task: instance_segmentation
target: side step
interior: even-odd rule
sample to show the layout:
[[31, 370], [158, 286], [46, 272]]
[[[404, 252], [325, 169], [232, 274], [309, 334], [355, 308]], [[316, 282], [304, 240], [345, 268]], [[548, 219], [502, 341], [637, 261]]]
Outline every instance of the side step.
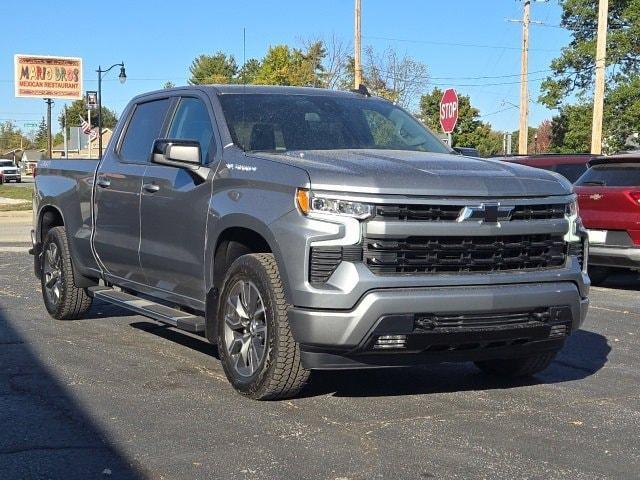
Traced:
[[197, 316], [144, 299], [107, 287], [98, 286], [87, 289], [93, 297], [125, 308], [142, 315], [183, 330], [196, 333], [205, 331], [205, 318]]

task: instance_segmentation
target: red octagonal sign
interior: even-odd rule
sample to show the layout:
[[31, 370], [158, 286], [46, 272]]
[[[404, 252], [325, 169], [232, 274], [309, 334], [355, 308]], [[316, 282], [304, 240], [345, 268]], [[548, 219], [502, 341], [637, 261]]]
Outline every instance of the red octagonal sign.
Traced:
[[452, 133], [457, 123], [458, 117], [458, 97], [456, 91], [453, 89], [447, 89], [443, 94], [440, 104], [440, 123], [442, 128], [445, 133]]

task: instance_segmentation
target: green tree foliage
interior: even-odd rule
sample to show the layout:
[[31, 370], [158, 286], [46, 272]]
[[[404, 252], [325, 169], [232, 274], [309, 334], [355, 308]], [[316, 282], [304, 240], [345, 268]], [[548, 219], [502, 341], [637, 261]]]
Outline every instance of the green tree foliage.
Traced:
[[254, 77], [254, 83], [258, 84], [273, 85], [314, 86], [323, 86], [320, 78], [322, 71], [321, 61], [324, 55], [322, 44], [318, 43], [311, 46], [306, 52], [299, 49], [289, 47], [285, 45], [278, 45], [270, 47]]
[[[81, 121], [80, 117], [87, 119], [87, 105], [84, 99], [74, 101], [66, 110], [66, 120], [69, 127], [75, 126], [79, 126]], [[106, 128], [114, 128], [117, 122], [117, 114], [113, 111], [102, 105], [102, 125]], [[97, 108], [91, 111], [91, 124], [93, 128], [98, 125], [98, 112]], [[63, 110], [58, 117], [60, 128], [65, 128], [65, 115]]]
[[36, 148], [41, 149], [46, 149], [48, 146], [48, 133], [47, 124], [43, 116], [38, 126], [34, 137], [33, 142]]
[[[637, 132], [640, 124], [640, 96], [638, 88], [640, 81], [640, 0], [609, 0], [609, 25], [606, 62], [607, 66], [604, 133], [604, 142], [611, 151], [623, 147], [628, 136]], [[560, 0], [563, 9], [562, 26], [568, 29], [572, 36], [571, 42], [551, 64], [552, 73], [542, 84], [541, 102], [550, 108], [565, 106], [572, 99], [578, 97], [577, 109], [561, 112], [557, 129], [575, 140], [584, 136], [584, 131], [570, 132], [564, 128], [579, 128], [586, 124], [585, 118], [578, 121], [578, 113], [583, 113], [591, 97], [595, 72], [595, 61], [598, 0]], [[579, 145], [584, 151], [584, 145]]]
[[174, 82], [170, 81], [166, 81], [163, 85], [163, 89], [168, 89], [173, 88], [177, 85]]
[[[528, 154], [532, 154], [536, 153], [535, 136], [537, 133], [537, 128], [529, 126], [528, 129]], [[511, 149], [512, 153], [517, 153], [519, 149], [519, 130], [512, 131], [511, 145]]]
[[261, 65], [259, 60], [253, 58], [246, 61], [245, 63], [240, 69], [238, 73], [238, 83], [245, 84], [251, 84], [255, 82], [256, 77]]
[[31, 142], [13, 122], [9, 121], [0, 122], [0, 153], [22, 147], [26, 149], [33, 146]]
[[[490, 123], [481, 122], [479, 110], [471, 105], [470, 97], [466, 95], [459, 95], [458, 122], [452, 136], [453, 146], [475, 147], [482, 155], [487, 156], [501, 153], [503, 145], [503, 134], [492, 130]], [[425, 125], [435, 132], [441, 132], [441, 127], [439, 122], [440, 108], [440, 101], [442, 97], [443, 91], [435, 87], [431, 92], [422, 96], [419, 105], [420, 109], [418, 115]]]
[[559, 153], [589, 153], [591, 145], [592, 107], [590, 104], [584, 104], [568, 105], [560, 108], [560, 114], [552, 118], [551, 135], [551, 151]]
[[238, 67], [235, 59], [233, 55], [227, 55], [220, 51], [212, 55], [207, 55], [203, 54], [194, 59], [189, 69], [191, 77], [188, 81], [189, 85], [206, 84], [223, 84], [232, 83], [238, 72]]

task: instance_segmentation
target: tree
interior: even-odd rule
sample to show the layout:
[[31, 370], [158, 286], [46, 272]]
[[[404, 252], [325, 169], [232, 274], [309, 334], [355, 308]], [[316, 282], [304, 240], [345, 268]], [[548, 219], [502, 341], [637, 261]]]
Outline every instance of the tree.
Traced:
[[38, 149], [44, 149], [48, 148], [48, 133], [47, 124], [43, 116], [38, 126], [36, 132], [34, 136], [33, 142]]
[[383, 97], [406, 108], [412, 107], [419, 94], [423, 92], [428, 82], [428, 73], [426, 65], [406, 55], [402, 55], [396, 50], [390, 47], [380, 53], [376, 53], [372, 47], [368, 46], [364, 50], [364, 57], [363, 76], [366, 85], [372, 93]]
[[163, 85], [163, 89], [167, 89], [174, 88], [176, 86], [174, 82], [170, 81], [166, 81]]
[[203, 54], [194, 59], [189, 69], [191, 77], [188, 81], [189, 85], [206, 84], [223, 84], [232, 83], [238, 72], [237, 62], [232, 54], [228, 56], [224, 53], [219, 51], [213, 55], [207, 55]]
[[238, 73], [238, 83], [243, 84], [250, 84], [254, 83], [258, 72], [260, 70], [261, 64], [259, 60], [252, 58], [245, 62], [245, 63], [240, 69]]
[[590, 104], [568, 105], [560, 108], [559, 115], [553, 117], [551, 131], [551, 150], [558, 153], [589, 153], [591, 144], [592, 108]]
[[33, 146], [31, 142], [13, 122], [9, 121], [0, 122], [0, 153], [18, 148], [30, 148]]
[[351, 46], [341, 40], [334, 34], [327, 39], [317, 38], [303, 40], [303, 46], [308, 51], [313, 51], [315, 46], [316, 51], [324, 53], [319, 60], [320, 67], [318, 75], [319, 79], [318, 86], [331, 89], [338, 89], [340, 88], [349, 89], [353, 88], [353, 70], [351, 66], [351, 71], [350, 84], [346, 84], [346, 77], [349, 76], [349, 65], [353, 60], [350, 56]]
[[537, 136], [538, 136], [536, 144], [534, 147], [537, 153], [547, 153], [551, 151], [552, 133], [552, 127], [553, 125], [551, 120], [543, 120], [537, 128]]
[[[527, 154], [532, 154], [536, 153], [535, 137], [537, 133], [537, 128], [529, 126], [528, 129], [528, 147]], [[514, 152], [518, 152], [519, 129], [512, 132], [511, 151]]]
[[268, 51], [254, 77], [254, 83], [258, 84], [275, 85], [309, 86], [322, 86], [320, 79], [322, 72], [321, 61], [325, 54], [321, 43], [314, 43], [304, 51], [284, 45], [271, 46]]
[[[556, 128], [561, 133], [568, 124], [571, 128], [567, 131], [575, 144], [583, 148], [581, 139], [584, 132], [579, 129], [585, 125], [585, 119], [578, 119], [578, 113], [584, 113], [586, 105], [591, 101], [595, 70], [595, 62], [598, 0], [560, 0], [563, 11], [561, 25], [571, 33], [572, 39], [568, 46], [563, 49], [561, 55], [551, 62], [552, 73], [542, 84], [541, 102], [551, 109], [566, 106], [568, 101], [578, 100], [577, 109], [561, 112]], [[640, 0], [610, 0], [609, 5], [609, 23], [606, 64], [607, 68], [604, 125], [604, 142], [612, 151], [622, 147], [629, 136], [637, 131], [640, 124], [640, 96], [637, 89], [640, 84]]]
[[[476, 147], [482, 155], [487, 156], [502, 152], [502, 133], [494, 131], [488, 123], [481, 121], [479, 110], [471, 105], [470, 97], [466, 95], [458, 95], [459, 104], [458, 109], [458, 122], [452, 136], [453, 145], [458, 146]], [[443, 93], [441, 89], [435, 88], [429, 93], [424, 95], [420, 98], [418, 116], [427, 127], [436, 132], [442, 130], [439, 122], [440, 110], [440, 103]]]
[[[66, 110], [66, 121], [69, 126], [79, 126], [81, 121], [80, 118], [87, 119], [87, 105], [85, 99], [81, 99], [73, 102]], [[104, 128], [114, 128], [117, 122], [117, 113], [102, 105], [102, 124]], [[91, 110], [91, 124], [93, 128], [98, 125], [98, 108]], [[65, 115], [63, 110], [58, 117], [60, 128], [65, 128]]]

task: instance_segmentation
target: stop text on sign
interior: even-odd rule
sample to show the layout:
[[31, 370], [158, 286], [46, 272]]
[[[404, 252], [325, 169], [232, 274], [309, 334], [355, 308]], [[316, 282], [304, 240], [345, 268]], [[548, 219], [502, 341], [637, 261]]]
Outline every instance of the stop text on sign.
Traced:
[[440, 104], [440, 123], [442, 128], [445, 133], [451, 133], [455, 128], [458, 118], [458, 96], [454, 89], [447, 89], [443, 94]]

